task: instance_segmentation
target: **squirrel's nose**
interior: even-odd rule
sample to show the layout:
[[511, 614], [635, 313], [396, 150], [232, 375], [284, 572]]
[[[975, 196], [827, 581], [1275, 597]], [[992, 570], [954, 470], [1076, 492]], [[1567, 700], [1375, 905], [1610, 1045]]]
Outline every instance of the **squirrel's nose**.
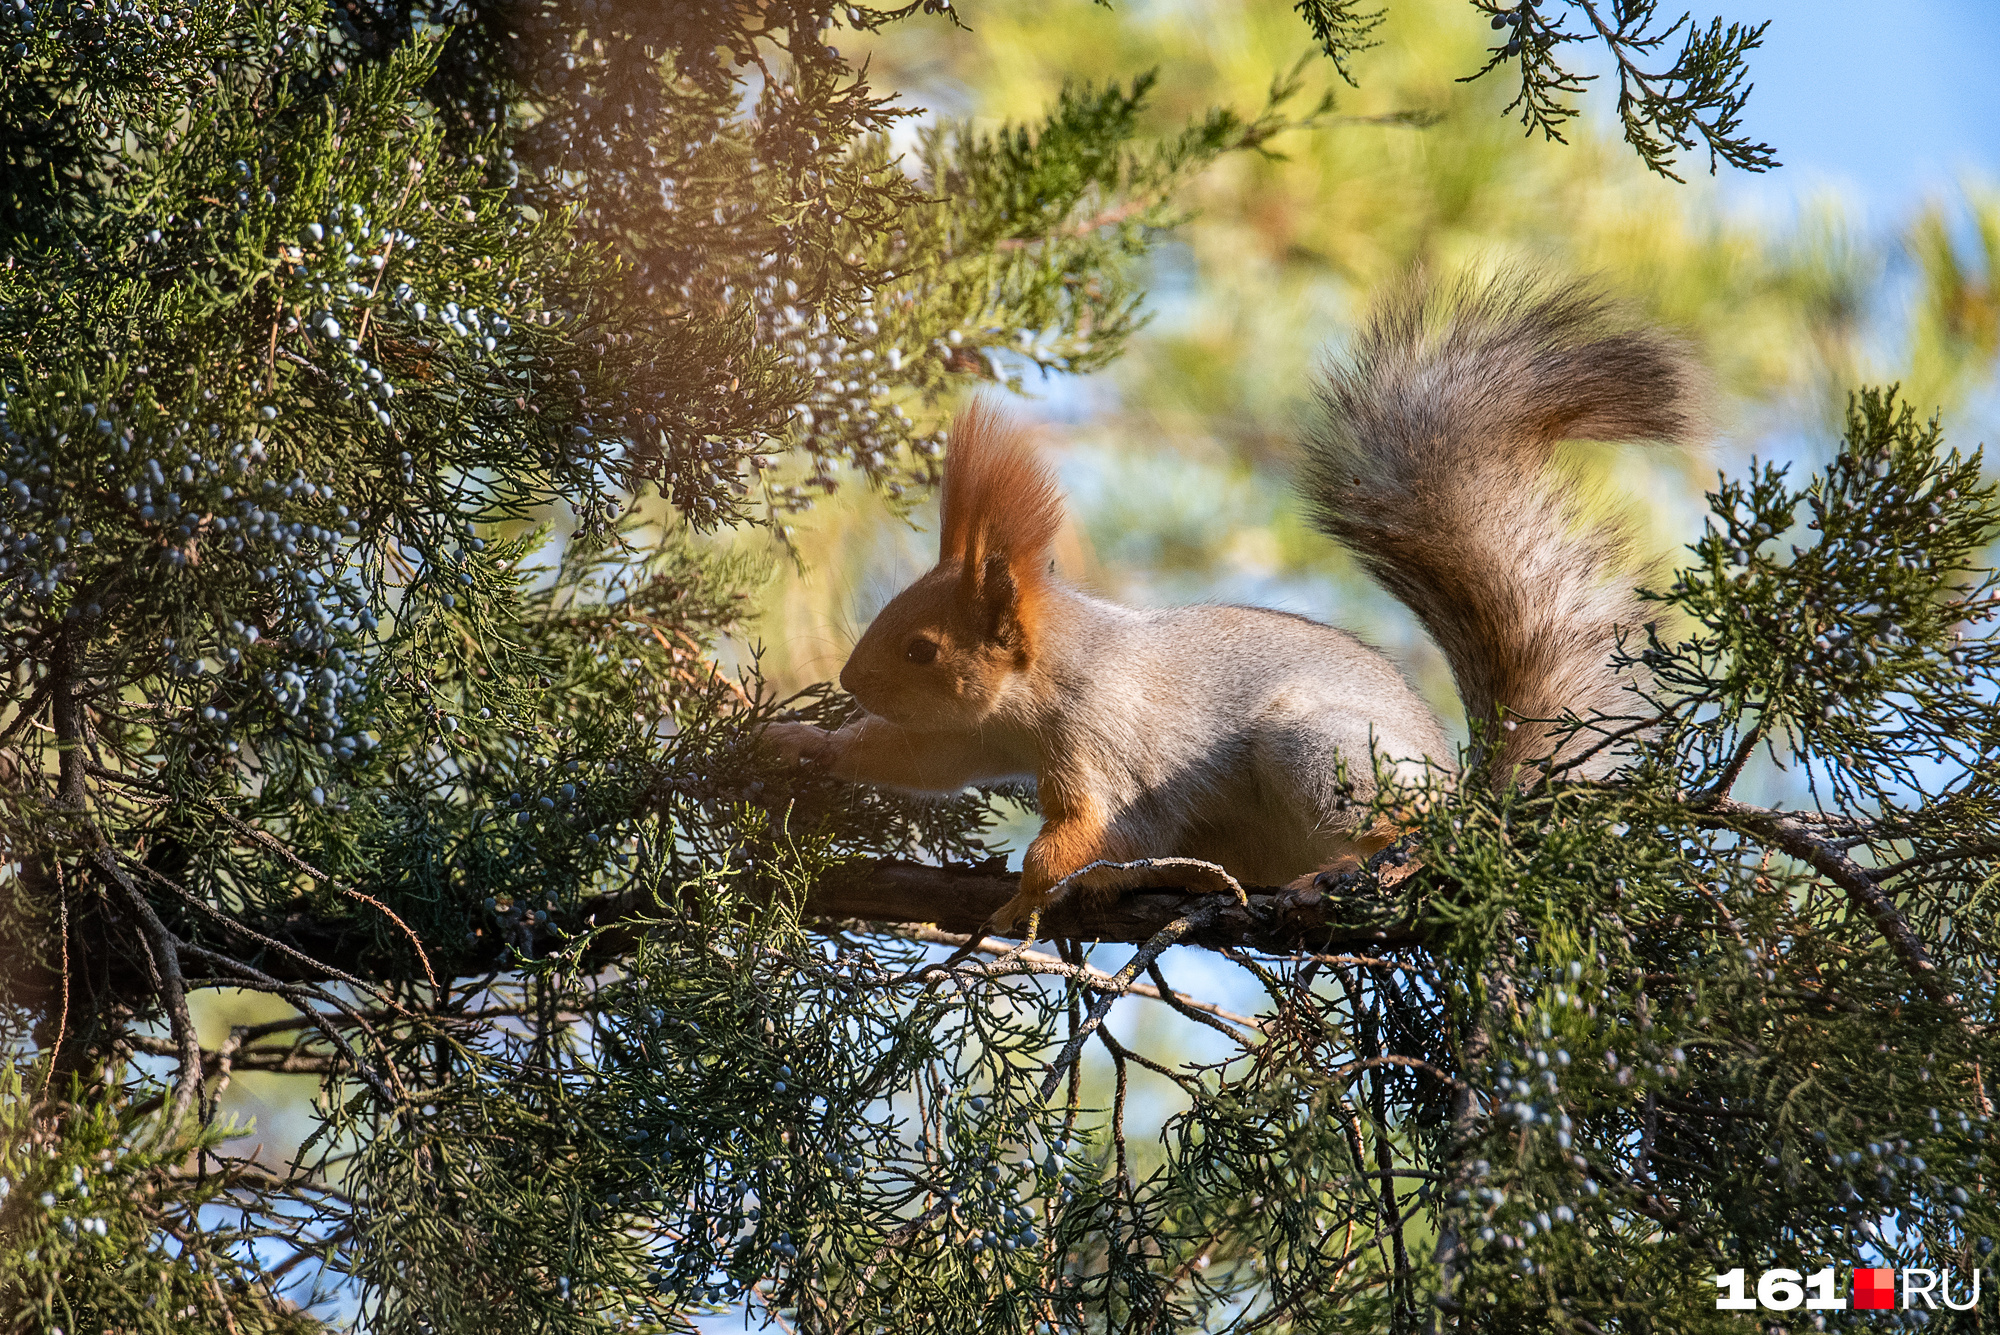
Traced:
[[888, 687], [888, 674], [878, 667], [861, 667], [851, 662], [842, 669], [839, 678], [841, 687], [871, 713], [880, 713]]

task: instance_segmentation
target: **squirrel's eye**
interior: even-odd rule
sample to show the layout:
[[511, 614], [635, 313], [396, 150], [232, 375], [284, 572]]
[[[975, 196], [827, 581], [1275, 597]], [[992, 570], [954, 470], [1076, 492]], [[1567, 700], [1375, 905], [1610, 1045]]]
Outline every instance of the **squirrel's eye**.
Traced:
[[906, 646], [905, 657], [909, 662], [922, 665], [933, 663], [938, 655], [938, 643], [928, 638], [920, 636], [911, 639]]

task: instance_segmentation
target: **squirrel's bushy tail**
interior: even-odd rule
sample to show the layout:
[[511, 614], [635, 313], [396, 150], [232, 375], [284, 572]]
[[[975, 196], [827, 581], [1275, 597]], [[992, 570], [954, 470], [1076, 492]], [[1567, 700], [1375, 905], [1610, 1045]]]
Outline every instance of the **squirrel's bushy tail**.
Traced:
[[[1632, 589], [1641, 576], [1625, 532], [1614, 522], [1584, 519], [1575, 483], [1549, 476], [1552, 449], [1563, 440], [1690, 442], [1705, 434], [1704, 377], [1684, 347], [1670, 336], [1626, 322], [1611, 303], [1581, 286], [1512, 274], [1442, 287], [1421, 278], [1380, 306], [1346, 364], [1332, 368], [1319, 394], [1325, 412], [1306, 442], [1303, 484], [1318, 523], [1419, 617], [1447, 656], [1472, 725], [1476, 757], [1500, 782], [1554, 750], [1549, 719], [1635, 713], [1610, 664], [1621, 630], [1636, 643], [1648, 616]], [[1577, 756], [1601, 739], [1587, 730], [1562, 745], [1564, 757]], [[1611, 760], [1607, 747], [1569, 775], [1601, 773]]]

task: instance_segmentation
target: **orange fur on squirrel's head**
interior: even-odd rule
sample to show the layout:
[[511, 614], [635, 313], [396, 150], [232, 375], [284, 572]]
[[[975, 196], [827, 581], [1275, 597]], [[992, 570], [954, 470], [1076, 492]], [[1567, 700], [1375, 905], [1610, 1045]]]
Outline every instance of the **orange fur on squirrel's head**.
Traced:
[[1038, 609], [1048, 586], [1048, 551], [1063, 521], [1062, 500], [1051, 471], [1030, 445], [1024, 429], [981, 400], [960, 413], [951, 428], [945, 465], [939, 563], [889, 602], [864, 633], [840, 675], [841, 685], [872, 713], [911, 728], [945, 729], [975, 726], [999, 706], [1010, 684], [1033, 663], [1039, 626]]

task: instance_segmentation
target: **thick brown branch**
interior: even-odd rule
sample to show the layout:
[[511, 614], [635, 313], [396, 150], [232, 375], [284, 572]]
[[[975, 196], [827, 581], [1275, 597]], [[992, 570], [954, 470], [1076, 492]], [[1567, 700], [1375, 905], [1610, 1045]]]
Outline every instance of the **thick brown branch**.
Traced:
[[[1162, 888], [1133, 890], [1107, 901], [1074, 895], [1045, 911], [1040, 925], [1043, 937], [1137, 944], [1149, 941], [1161, 930], [1203, 904], [1215, 908], [1180, 943], [1214, 948], [1228, 946], [1283, 953], [1301, 950], [1328, 951], [1416, 943], [1416, 934], [1401, 925], [1360, 926], [1343, 917], [1341, 903], [1317, 890], [1249, 889], [1247, 907], [1223, 895]], [[1016, 894], [1017, 876], [887, 860], [860, 882], [814, 890], [805, 906], [811, 917], [928, 924], [959, 935], [981, 933], [993, 912]]]
[[[1422, 942], [1418, 932], [1402, 923], [1356, 924], [1353, 904], [1315, 889], [1250, 889], [1245, 906], [1224, 895], [1148, 887], [1105, 900], [1079, 895], [1060, 902], [1042, 916], [1042, 937], [1139, 944], [1197, 908], [1212, 908], [1180, 943], [1215, 949], [1235, 947], [1272, 953], [1370, 951]], [[862, 875], [814, 888], [803, 907], [807, 918], [931, 926], [960, 938], [981, 935], [995, 910], [1012, 898], [1019, 886], [1016, 876], [968, 868], [884, 860]], [[251, 920], [251, 927], [336, 970], [381, 977], [384, 964], [370, 932], [353, 922], [297, 908], [289, 913]], [[588, 899], [572, 910], [576, 923], [598, 928], [583, 962], [602, 965], [623, 958], [635, 950], [648, 922], [664, 912], [648, 891], [635, 890]], [[268, 974], [290, 981], [327, 981], [292, 958], [267, 956], [260, 963]], [[506, 967], [506, 957], [497, 954], [460, 961], [459, 972], [470, 977]], [[558, 932], [538, 932], [537, 953], [552, 952], [564, 943]]]

